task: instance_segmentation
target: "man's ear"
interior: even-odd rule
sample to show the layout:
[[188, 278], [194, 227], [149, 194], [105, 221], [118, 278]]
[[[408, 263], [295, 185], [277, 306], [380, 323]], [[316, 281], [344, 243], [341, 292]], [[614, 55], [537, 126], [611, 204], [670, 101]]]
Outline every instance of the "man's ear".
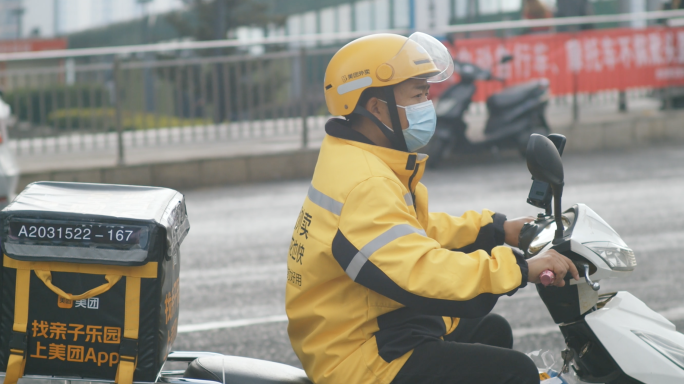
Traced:
[[385, 114], [385, 110], [386, 108], [384, 104], [376, 97], [371, 97], [366, 104], [366, 109], [382, 121]]

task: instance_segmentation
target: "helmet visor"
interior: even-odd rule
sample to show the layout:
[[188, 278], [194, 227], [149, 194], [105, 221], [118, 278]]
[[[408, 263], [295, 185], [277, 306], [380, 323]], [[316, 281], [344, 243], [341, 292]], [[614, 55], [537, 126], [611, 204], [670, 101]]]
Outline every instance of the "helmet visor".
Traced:
[[428, 83], [439, 83], [451, 77], [454, 70], [453, 60], [448, 50], [440, 41], [429, 35], [419, 32], [411, 34], [398, 53], [390, 60], [378, 68], [378, 77], [382, 80], [383, 76], [387, 81], [405, 80], [411, 78], [417, 78], [426, 79]]

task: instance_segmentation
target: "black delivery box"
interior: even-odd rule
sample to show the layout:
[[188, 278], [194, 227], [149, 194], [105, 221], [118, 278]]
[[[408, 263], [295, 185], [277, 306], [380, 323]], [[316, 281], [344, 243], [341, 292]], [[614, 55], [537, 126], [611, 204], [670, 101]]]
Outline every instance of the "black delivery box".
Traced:
[[0, 371], [6, 371], [5, 383], [10, 384], [23, 375], [35, 375], [97, 379], [122, 383], [155, 381], [176, 336], [178, 319], [180, 254], [178, 248], [190, 228], [183, 195], [171, 189], [150, 187], [79, 183], [37, 182], [26, 187], [9, 206], [0, 212], [0, 237], [4, 254], [0, 279], [2, 306], [0, 316]]

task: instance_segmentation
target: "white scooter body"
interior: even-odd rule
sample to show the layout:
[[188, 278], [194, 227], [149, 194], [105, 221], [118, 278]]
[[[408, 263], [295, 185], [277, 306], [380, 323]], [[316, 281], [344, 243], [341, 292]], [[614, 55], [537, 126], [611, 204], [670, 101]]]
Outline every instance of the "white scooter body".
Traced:
[[635, 333], [635, 331], [659, 336], [680, 346], [684, 346], [684, 335], [676, 331], [674, 325], [662, 316], [652, 310], [641, 301], [626, 291], [621, 291], [602, 308], [584, 317], [587, 323], [623, 371], [628, 375], [644, 383], [672, 384], [684, 382], [684, 370], [648, 344]]
[[[610, 355], [625, 374], [644, 383], [653, 384], [667, 384], [684, 383], [684, 334], [677, 332], [673, 324], [628, 292], [621, 291], [592, 312], [585, 315], [584, 320]], [[572, 232], [569, 238], [571, 251], [582, 256], [597, 268], [590, 276], [590, 282], [597, 282], [603, 279], [628, 277], [636, 266], [636, 262], [631, 251], [617, 233], [597, 214], [584, 204], [577, 204], [573, 209], [566, 211], [569, 227]], [[622, 248], [625, 252], [628, 265], [622, 266], [622, 270], [611, 268], [606, 261], [589, 247], [593, 245], [611, 243]], [[593, 290], [583, 277], [579, 281], [571, 279], [569, 284], [578, 286], [580, 313], [584, 314], [593, 309], [599, 301], [598, 292]], [[556, 227], [555, 223], [551, 223], [531, 242], [531, 249], [536, 245], [538, 250], [545, 240], [550, 242], [538, 253], [552, 248], [553, 233]], [[628, 260], [631, 252], [632, 259]]]

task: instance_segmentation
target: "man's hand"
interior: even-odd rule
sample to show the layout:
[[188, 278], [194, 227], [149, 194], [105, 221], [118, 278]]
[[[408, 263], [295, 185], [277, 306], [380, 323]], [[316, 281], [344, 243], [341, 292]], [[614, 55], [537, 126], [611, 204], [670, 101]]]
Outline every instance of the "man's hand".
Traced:
[[503, 225], [504, 230], [505, 234], [505, 243], [518, 248], [518, 241], [521, 229], [522, 229], [523, 225], [534, 220], [534, 217], [522, 217], [514, 219], [505, 221]]
[[554, 250], [549, 250], [529, 259], [528, 260], [528, 281], [532, 283], [540, 283], [540, 274], [545, 270], [552, 270], [556, 276], [552, 284], [558, 287], [563, 287], [565, 284], [564, 278], [567, 272], [570, 272], [574, 279], [579, 280], [579, 274], [575, 265], [570, 259], [560, 254]]

